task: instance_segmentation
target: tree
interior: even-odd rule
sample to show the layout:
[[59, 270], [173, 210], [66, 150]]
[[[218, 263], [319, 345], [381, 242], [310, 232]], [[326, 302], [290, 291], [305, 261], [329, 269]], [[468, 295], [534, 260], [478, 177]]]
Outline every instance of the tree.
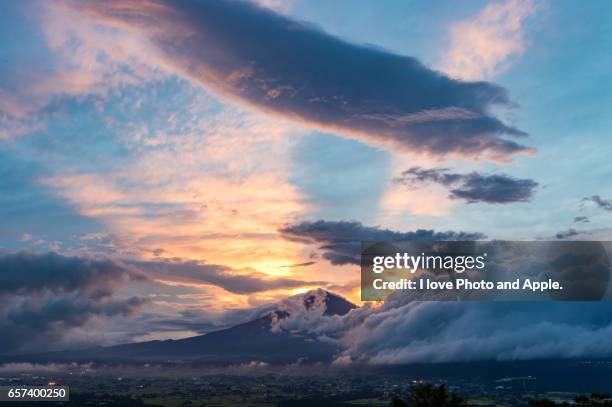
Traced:
[[396, 396], [394, 396], [391, 401], [391, 406], [394, 407], [408, 407], [408, 406], [400, 397]]
[[548, 399], [535, 399], [529, 401], [529, 406], [532, 407], [553, 407], [562, 406], [559, 404], [555, 403], [555, 402]]
[[420, 384], [412, 387], [406, 402], [396, 397], [392, 400], [392, 407], [399, 407], [462, 407], [466, 406], [465, 399], [452, 393], [449, 393], [445, 385], [443, 384], [436, 386], [429, 384]]

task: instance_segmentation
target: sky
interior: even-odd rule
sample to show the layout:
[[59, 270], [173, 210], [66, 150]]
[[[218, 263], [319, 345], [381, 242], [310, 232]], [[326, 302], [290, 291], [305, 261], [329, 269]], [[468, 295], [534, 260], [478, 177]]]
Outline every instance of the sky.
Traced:
[[[116, 0], [106, 2], [25, 0], [5, 3], [0, 18], [0, 282], [0, 327], [15, 334], [0, 343], [10, 350], [29, 350], [45, 343], [57, 348], [194, 335], [246, 320], [276, 300], [320, 286], [359, 302], [359, 274], [355, 259], [360, 239], [499, 239], [518, 240], [577, 239], [606, 240], [612, 235], [612, 166], [609, 159], [612, 91], [612, 11], [607, 1], [574, 2], [533, 0], [465, 1], [350, 1], [288, 0], [171, 2]], [[39, 339], [24, 341], [34, 332], [41, 332]]]

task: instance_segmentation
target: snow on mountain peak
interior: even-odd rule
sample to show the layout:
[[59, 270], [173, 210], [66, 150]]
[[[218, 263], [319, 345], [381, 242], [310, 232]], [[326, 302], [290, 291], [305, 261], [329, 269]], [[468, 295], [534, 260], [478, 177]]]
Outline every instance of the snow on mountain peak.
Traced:
[[340, 296], [319, 288], [289, 297], [279, 303], [276, 310], [271, 313], [272, 320], [271, 325], [271, 331], [290, 330], [306, 328], [314, 322], [323, 319], [338, 318], [346, 314], [352, 309], [356, 308], [356, 306]]

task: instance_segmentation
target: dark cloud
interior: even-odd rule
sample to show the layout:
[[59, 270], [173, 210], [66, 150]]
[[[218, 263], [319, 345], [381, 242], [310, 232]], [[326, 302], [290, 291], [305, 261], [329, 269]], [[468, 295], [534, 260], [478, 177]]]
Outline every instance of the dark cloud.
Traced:
[[39, 254], [28, 252], [19, 252], [0, 255], [0, 295], [6, 294], [17, 295], [31, 295], [49, 292], [55, 293], [68, 292], [84, 296], [101, 297], [108, 295], [118, 286], [130, 280], [141, 280], [145, 277], [134, 268], [123, 262], [106, 258], [73, 257], [63, 256], [55, 253]]
[[287, 265], [279, 266], [279, 268], [290, 268], [307, 267], [316, 264], [316, 262], [314, 261], [307, 261], [309, 262], [298, 263]]
[[436, 183], [448, 187], [450, 191], [449, 198], [454, 199], [462, 199], [470, 203], [482, 202], [499, 204], [517, 202], [525, 202], [530, 200], [538, 183], [530, 179], [519, 179], [501, 174], [486, 175], [475, 172], [467, 174], [452, 173], [449, 169], [443, 168], [426, 169], [419, 167], [412, 167], [402, 173], [400, 177], [394, 179], [395, 182], [408, 185], [414, 185], [422, 183]]
[[160, 52], [166, 66], [230, 99], [242, 102], [256, 108], [320, 128], [339, 132], [364, 141], [441, 155], [454, 153], [473, 157], [481, 155], [502, 159], [531, 150], [503, 136], [522, 137], [526, 133], [505, 124], [490, 112], [494, 105], [511, 106], [506, 89], [487, 82], [466, 82], [452, 79], [427, 67], [414, 58], [395, 54], [371, 46], [355, 45], [332, 36], [309, 24], [296, 21], [248, 2], [209, 0], [180, 2], [121, 0], [103, 2], [66, 0], [77, 9], [103, 23], [122, 27], [145, 36]]
[[471, 240], [482, 239], [487, 237], [480, 233], [456, 232], [451, 231], [443, 232], [436, 232], [432, 230], [419, 229], [415, 231], [405, 232], [399, 232], [381, 228], [364, 226], [360, 222], [350, 221], [328, 221], [321, 220], [314, 222], [304, 222], [292, 225], [286, 225], [278, 231], [287, 239], [307, 243], [314, 243], [319, 245], [319, 249], [323, 251], [323, 257], [335, 265], [352, 264], [360, 264], [361, 241], [412, 240]]
[[42, 254], [20, 252], [1, 254], [0, 259], [0, 332], [0, 348], [4, 354], [17, 351], [47, 349], [66, 341], [79, 342], [72, 330], [85, 327], [90, 321], [130, 315], [146, 303], [146, 299], [135, 296], [117, 296], [117, 291], [130, 281], [145, 279], [138, 271], [122, 262], [103, 258], [69, 257], [52, 253]]
[[602, 198], [598, 195], [594, 195], [590, 197], [586, 197], [581, 200], [584, 202], [589, 201], [595, 203], [598, 207], [607, 211], [612, 211], [612, 200], [608, 199], [604, 199]]
[[554, 236], [558, 239], [566, 239], [571, 237], [575, 237], [581, 235], [589, 235], [590, 233], [591, 232], [579, 231], [575, 230], [577, 229], [570, 228], [570, 229], [563, 231], [557, 232]]
[[[5, 302], [0, 308], [1, 317], [0, 328], [4, 334], [0, 340], [0, 347], [5, 354], [14, 351], [50, 349], [65, 346], [73, 346], [77, 344], [88, 344], [90, 339], [79, 333], [75, 334], [80, 329], [85, 329], [92, 320], [108, 320], [113, 318], [130, 316], [148, 302], [146, 298], [139, 297], [98, 299], [68, 295], [61, 295], [55, 296], [45, 295], [41, 297], [14, 298], [7, 307]], [[97, 337], [95, 342], [103, 341], [103, 337]], [[104, 332], [97, 332], [103, 336]]]
[[302, 287], [306, 285], [327, 285], [325, 281], [307, 281], [288, 278], [269, 278], [263, 273], [250, 269], [237, 270], [227, 266], [202, 263], [196, 261], [167, 259], [153, 262], [139, 262], [134, 261], [130, 263], [141, 269], [148, 277], [177, 281], [216, 285], [228, 291], [239, 294], [246, 294], [277, 289]]
[[578, 216], [574, 218], [574, 223], [589, 223], [590, 221], [588, 217], [586, 216]]

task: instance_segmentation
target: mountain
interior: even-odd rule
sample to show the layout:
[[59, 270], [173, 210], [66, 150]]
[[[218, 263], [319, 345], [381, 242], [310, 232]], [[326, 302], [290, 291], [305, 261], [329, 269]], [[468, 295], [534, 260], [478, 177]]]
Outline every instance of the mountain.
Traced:
[[[189, 361], [206, 364], [227, 364], [246, 363], [254, 361], [276, 364], [292, 363], [301, 360], [306, 362], [329, 361], [338, 349], [333, 340], [319, 340], [316, 335], [293, 327], [298, 321], [310, 321], [320, 318], [327, 318], [345, 315], [357, 306], [345, 299], [322, 289], [318, 289], [288, 298], [276, 305], [275, 309], [254, 320], [225, 329], [202, 335], [177, 340], [153, 341], [112, 346], [91, 348], [77, 351], [65, 351], [11, 358], [12, 360], [46, 362], [54, 361], [71, 362], [146, 362]], [[284, 325], [292, 327], [287, 330]]]

